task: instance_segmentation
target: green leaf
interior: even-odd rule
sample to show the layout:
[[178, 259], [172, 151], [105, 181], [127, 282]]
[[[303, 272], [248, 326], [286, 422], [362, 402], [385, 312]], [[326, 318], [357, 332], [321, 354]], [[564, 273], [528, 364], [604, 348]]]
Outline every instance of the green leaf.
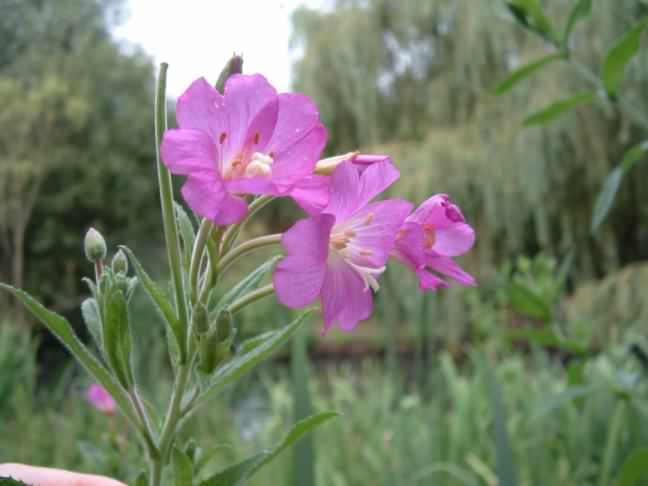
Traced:
[[118, 404], [121, 410], [134, 425], [138, 423], [130, 404], [128, 396], [117, 380], [112, 376], [75, 335], [72, 328], [67, 320], [61, 316], [48, 310], [27, 293], [22, 290], [0, 283], [0, 287], [10, 292], [39, 320], [44, 324], [69, 351], [94, 379], [105, 388]]
[[294, 444], [307, 433], [338, 415], [336, 412], [324, 412], [297, 422], [286, 436], [281, 442], [271, 449], [260, 453], [239, 463], [229, 467], [219, 472], [201, 483], [200, 486], [241, 486], [246, 481], [263, 466], [268, 463], [286, 449]]
[[503, 401], [501, 389], [494, 372], [490, 367], [488, 371], [490, 386], [492, 394], [491, 396], [495, 426], [495, 444], [497, 464], [498, 486], [517, 486], [517, 477], [510, 439], [507, 427], [506, 409]]
[[507, 92], [520, 82], [533, 74], [542, 67], [555, 61], [560, 59], [564, 59], [564, 54], [560, 53], [553, 53], [521, 67], [516, 70], [507, 78], [499, 84], [497, 86], [494, 90], [494, 95], [499, 96]]
[[170, 327], [172, 332], [175, 337], [181, 361], [185, 361], [185, 333], [178, 319], [171, 303], [162, 291], [146, 272], [141, 264], [132, 251], [127, 246], [119, 246], [128, 256], [141, 283], [157, 309], [162, 316], [166, 324]]
[[[313, 414], [313, 408], [309, 385], [310, 364], [308, 357], [308, 335], [303, 328], [294, 338], [291, 343], [291, 363], [290, 363], [292, 379], [293, 411], [295, 420], [301, 420]], [[292, 475], [292, 484], [299, 485], [315, 485], [315, 444], [312, 436], [303, 437], [300, 447], [293, 448]]]
[[181, 241], [181, 246], [183, 254], [183, 261], [184, 267], [188, 269], [190, 266], [191, 257], [195, 238], [195, 230], [191, 220], [182, 206], [178, 203], [174, 201], [174, 205], [175, 215], [179, 230]]
[[644, 447], [635, 449], [625, 460], [621, 466], [616, 486], [638, 486], [645, 483], [639, 483], [641, 479], [648, 480], [648, 448]]
[[545, 124], [555, 119], [566, 111], [580, 105], [592, 102], [596, 96], [594, 92], [584, 92], [554, 103], [543, 109], [528, 116], [524, 121], [524, 126], [529, 126]]
[[261, 265], [242, 280], [235, 286], [226, 293], [210, 311], [210, 320], [214, 321], [222, 311], [245, 294], [255, 289], [264, 277], [270, 272], [280, 256], [275, 256]]
[[577, 401], [585, 397], [589, 396], [603, 388], [601, 385], [577, 385], [573, 386], [570, 386], [563, 391], [550, 397], [539, 404], [538, 408], [530, 417], [532, 421], [543, 418], [558, 409], [573, 401]]
[[572, 9], [569, 15], [563, 35], [562, 45], [564, 48], [568, 48], [569, 39], [575, 25], [580, 21], [587, 17], [591, 13], [592, 0], [577, 0]]
[[648, 140], [640, 143], [634, 146], [625, 152], [624, 156], [621, 163], [621, 167], [626, 171], [630, 170], [634, 166], [636, 162], [640, 160], [648, 150]]
[[608, 52], [602, 66], [602, 78], [603, 84], [609, 95], [614, 97], [623, 79], [625, 68], [638, 51], [640, 46], [641, 35], [648, 25], [648, 19], [643, 19], [629, 31], [622, 36]]
[[148, 477], [146, 473], [145, 472], [141, 472], [137, 477], [134, 483], [134, 486], [148, 486]]
[[1, 477], [0, 475], [0, 486], [31, 486], [19, 480], [14, 479], [10, 477]]
[[95, 298], [86, 298], [81, 305], [81, 311], [83, 319], [96, 345], [99, 349], [103, 349], [102, 330], [101, 319], [97, 302]]
[[172, 457], [174, 486], [192, 486], [193, 482], [193, 467], [192, 462], [188, 456], [185, 453], [174, 447], [172, 453]]
[[518, 22], [524, 27], [540, 35], [544, 38], [551, 42], [555, 41], [553, 30], [548, 19], [545, 15], [543, 11], [542, 5], [539, 0], [508, 0], [507, 5], [509, 9]]
[[595, 233], [610, 211], [624, 175], [624, 171], [622, 167], [618, 166], [610, 172], [603, 184], [603, 186], [597, 197], [594, 207], [591, 225], [591, 234]]
[[112, 287], [104, 297], [104, 309], [103, 313], [104, 319], [103, 333], [104, 349], [108, 360], [112, 368], [125, 388], [129, 388], [132, 383], [132, 370], [130, 365], [131, 339], [127, 306], [126, 299], [122, 291]]
[[237, 380], [267, 358], [290, 339], [305, 321], [310, 312], [309, 310], [303, 313], [292, 322], [281, 329], [273, 332], [261, 343], [257, 345], [247, 352], [237, 355], [225, 365], [219, 369], [211, 379], [206, 390], [198, 401], [199, 403], [205, 400], [207, 396], [215, 393]]
[[546, 302], [531, 289], [522, 285], [516, 283], [512, 283], [509, 288], [509, 296], [512, 307], [517, 311], [523, 314], [546, 322], [551, 319], [551, 308]]

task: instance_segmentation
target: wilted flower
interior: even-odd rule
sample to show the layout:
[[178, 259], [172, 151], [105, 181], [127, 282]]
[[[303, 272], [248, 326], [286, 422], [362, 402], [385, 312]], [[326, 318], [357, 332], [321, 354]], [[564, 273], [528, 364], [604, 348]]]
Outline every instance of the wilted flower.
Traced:
[[[227, 80], [223, 96], [203, 78], [196, 80], [178, 100], [176, 116], [179, 128], [165, 131], [161, 148], [162, 159], [172, 173], [189, 176], [182, 189], [183, 198], [195, 212], [219, 225], [238, 223], [247, 213], [247, 205], [241, 194], [256, 194], [289, 195], [303, 179], [311, 175], [326, 141], [326, 130], [320, 121], [317, 107], [307, 96], [293, 93], [278, 94], [263, 76], [258, 75], [233, 75]], [[301, 191], [301, 199], [308, 200], [308, 184]]]
[[377, 278], [384, 270], [398, 230], [413, 207], [409, 202], [396, 199], [367, 203], [397, 179], [400, 175], [388, 159], [372, 165], [360, 173], [350, 161], [342, 163], [331, 176], [331, 194], [329, 203], [321, 214], [299, 221], [283, 235], [282, 242], [288, 255], [279, 262], [273, 276], [273, 281], [279, 301], [292, 308], [304, 307], [320, 298], [325, 332], [334, 324], [347, 331], [352, 330], [358, 322], [369, 317], [372, 309], [372, 290], [378, 290]]
[[117, 408], [116, 404], [114, 400], [104, 387], [98, 384], [91, 384], [86, 391], [86, 397], [90, 404], [100, 411], [108, 415], [113, 415]]
[[465, 222], [465, 218], [458, 207], [444, 194], [437, 194], [428, 199], [408, 217], [398, 233], [393, 253], [395, 257], [416, 273], [419, 279], [419, 285], [422, 290], [448, 288], [448, 284], [439, 274], [450, 277], [463, 285], [470, 286], [476, 285], [475, 279], [461, 268], [452, 258], [466, 253], [474, 245], [475, 235], [473, 228]]

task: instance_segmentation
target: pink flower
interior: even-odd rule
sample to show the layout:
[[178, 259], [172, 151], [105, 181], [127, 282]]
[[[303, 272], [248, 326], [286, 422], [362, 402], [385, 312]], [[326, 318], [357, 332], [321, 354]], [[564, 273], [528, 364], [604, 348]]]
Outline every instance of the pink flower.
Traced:
[[247, 205], [241, 194], [257, 194], [288, 195], [301, 180], [311, 175], [326, 141], [326, 131], [319, 119], [319, 113], [314, 103], [304, 95], [291, 93], [278, 94], [262, 75], [236, 75], [229, 77], [222, 95], [203, 78], [197, 79], [177, 101], [176, 115], [179, 128], [165, 131], [161, 148], [162, 159], [172, 173], [189, 176], [182, 189], [183, 197], [194, 212], [220, 225], [237, 223], [247, 215]]
[[109, 393], [105, 389], [105, 388], [98, 384], [91, 384], [86, 391], [86, 397], [90, 404], [100, 411], [108, 415], [113, 415], [116, 411], [116, 403]]
[[360, 320], [368, 319], [372, 310], [372, 290], [378, 290], [377, 278], [385, 270], [385, 266], [395, 242], [396, 233], [413, 207], [408, 201], [395, 199], [369, 203], [372, 199], [395, 181], [400, 175], [388, 159], [371, 165], [360, 173], [350, 161], [342, 163], [331, 176], [331, 195], [328, 204], [321, 213], [308, 219], [300, 220], [283, 235], [282, 243], [288, 254], [278, 264], [273, 276], [273, 281], [279, 301], [291, 308], [300, 308], [320, 299], [324, 323], [323, 332], [327, 332], [334, 323], [346, 332], [352, 330]]
[[465, 219], [459, 208], [444, 194], [437, 194], [425, 201], [413, 214], [408, 217], [398, 233], [393, 255], [417, 274], [421, 290], [447, 288], [448, 284], [439, 274], [447, 276], [466, 286], [476, 286], [476, 280], [463, 270], [452, 258], [466, 253], [474, 245], [475, 235], [473, 228], [465, 223]]

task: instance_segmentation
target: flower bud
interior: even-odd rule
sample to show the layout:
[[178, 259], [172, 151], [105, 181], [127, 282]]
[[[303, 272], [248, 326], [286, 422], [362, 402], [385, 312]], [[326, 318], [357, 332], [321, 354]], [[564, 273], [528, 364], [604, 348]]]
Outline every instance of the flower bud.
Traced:
[[318, 175], [331, 175], [335, 170], [341, 163], [354, 158], [359, 152], [350, 152], [345, 154], [344, 154], [323, 159], [319, 160], [315, 166], [314, 173]]
[[193, 330], [200, 335], [207, 333], [209, 327], [208, 322], [208, 315], [205, 306], [199, 303], [195, 308], [193, 312]]
[[90, 228], [85, 236], [84, 245], [84, 249], [86, 257], [90, 262], [94, 263], [105, 259], [107, 252], [106, 242], [101, 234], [96, 229]]
[[243, 59], [240, 55], [234, 54], [227, 62], [220, 74], [218, 79], [216, 83], [216, 88], [219, 92], [223, 93], [226, 82], [229, 77], [234, 74], [241, 74], [242, 72]]
[[129, 267], [128, 260], [124, 252], [120, 249], [113, 257], [111, 264], [112, 269], [115, 274], [120, 274], [127, 275]]
[[214, 371], [217, 367], [230, 359], [232, 355], [232, 346], [234, 338], [234, 331], [232, 323], [232, 318], [230, 312], [223, 312], [216, 323], [216, 328], [206, 335], [199, 336], [199, 358], [200, 356], [199, 369], [203, 372], [208, 374]]

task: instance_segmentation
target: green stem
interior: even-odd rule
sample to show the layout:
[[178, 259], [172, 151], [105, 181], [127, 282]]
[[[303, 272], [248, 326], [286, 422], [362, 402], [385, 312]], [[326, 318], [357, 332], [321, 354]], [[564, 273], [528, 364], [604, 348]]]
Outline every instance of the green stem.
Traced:
[[141, 432], [146, 444], [150, 456], [155, 456], [157, 453], [157, 446], [155, 442], [153, 431], [148, 415], [135, 388], [129, 393], [133, 406], [142, 424], [142, 428]]
[[605, 486], [610, 484], [609, 478], [612, 470], [612, 464], [617, 447], [620, 433], [622, 428], [622, 424], [625, 408], [625, 402], [619, 398], [612, 417], [601, 468], [601, 473], [598, 484], [600, 486]]
[[274, 288], [272, 284], [267, 285], [259, 288], [245, 295], [241, 298], [232, 303], [228, 308], [231, 313], [235, 313], [239, 311], [248, 305], [267, 296], [271, 295], [275, 292]]
[[222, 242], [222, 252], [226, 252], [230, 250], [236, 239], [240, 233], [244, 225], [257, 213], [274, 199], [274, 196], [265, 195], [267, 196], [260, 196], [250, 203], [248, 210], [248, 215], [245, 220], [228, 228], [224, 234]]
[[162, 63], [160, 67], [156, 93], [154, 122], [155, 126], [156, 157], [164, 233], [170, 272], [172, 276], [175, 295], [176, 307], [181, 327], [186, 330], [179, 340], [180, 363], [186, 362], [186, 332], [188, 317], [182, 273], [180, 254], [180, 246], [174, 212], [171, 175], [162, 162], [160, 155], [160, 145], [163, 134], [167, 127], [166, 94], [166, 75], [168, 64]]
[[198, 277], [202, 259], [207, 242], [211, 234], [213, 227], [212, 223], [206, 219], [203, 219], [200, 225], [194, 244], [190, 266], [190, 284], [192, 295], [192, 303], [196, 303], [198, 296]]
[[280, 243], [282, 235], [280, 234], [274, 234], [260, 237], [249, 240], [237, 246], [228, 252], [224, 254], [220, 260], [216, 271], [221, 274], [235, 261], [242, 256], [259, 248]]

